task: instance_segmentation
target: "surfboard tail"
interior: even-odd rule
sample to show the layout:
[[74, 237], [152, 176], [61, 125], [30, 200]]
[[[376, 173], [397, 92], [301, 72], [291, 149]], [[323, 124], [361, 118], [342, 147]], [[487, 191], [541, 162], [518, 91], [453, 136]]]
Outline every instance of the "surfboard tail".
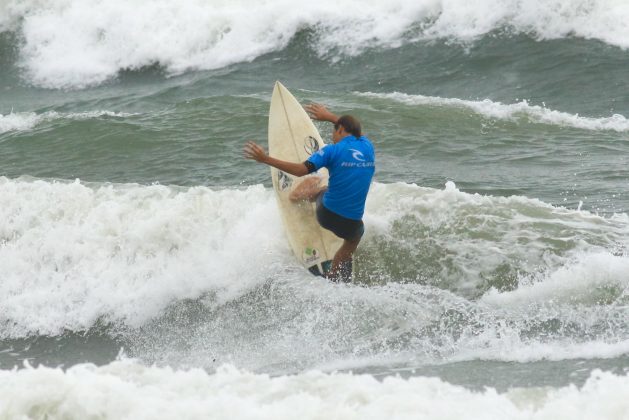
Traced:
[[328, 273], [331, 268], [332, 264], [332, 260], [329, 260], [318, 263], [308, 267], [308, 269], [312, 274], [316, 276], [320, 276], [326, 278]]

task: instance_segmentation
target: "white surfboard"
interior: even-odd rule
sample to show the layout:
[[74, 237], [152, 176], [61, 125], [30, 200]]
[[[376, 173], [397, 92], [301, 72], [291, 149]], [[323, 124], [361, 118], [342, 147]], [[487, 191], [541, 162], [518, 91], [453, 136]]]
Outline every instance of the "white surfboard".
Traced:
[[[271, 167], [271, 174], [281, 215], [292, 250], [299, 261], [315, 275], [322, 275], [328, 271], [335, 253], [342, 244], [342, 240], [327, 230], [320, 227], [316, 219], [316, 204], [307, 202], [293, 203], [289, 198], [290, 193], [303, 179], [291, 175]], [[325, 146], [311, 119], [296, 99], [280, 82], [276, 82], [271, 101], [268, 132], [269, 154], [276, 158], [292, 162], [303, 162], [313, 153]], [[324, 168], [317, 173], [323, 177], [322, 185], [328, 185], [328, 171]]]

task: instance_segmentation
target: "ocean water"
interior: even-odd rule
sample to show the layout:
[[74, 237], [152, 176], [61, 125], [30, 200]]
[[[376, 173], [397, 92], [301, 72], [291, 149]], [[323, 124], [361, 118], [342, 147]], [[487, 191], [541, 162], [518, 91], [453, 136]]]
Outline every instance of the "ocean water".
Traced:
[[[309, 2], [281, 0], [137, 0], [0, 0], [0, 418], [112, 418], [372, 419], [393, 418], [558, 419], [629, 419], [629, 26], [629, 4], [624, 0], [344, 0]], [[266, 167], [242, 159], [242, 146], [247, 139], [265, 144], [270, 97], [274, 81], [281, 80], [300, 101], [325, 103], [335, 112], [356, 114], [377, 149], [377, 172], [366, 204], [366, 233], [356, 256], [356, 273], [352, 284], [333, 284], [313, 277], [298, 264], [288, 247]], [[331, 127], [317, 122], [323, 137], [330, 140]]]

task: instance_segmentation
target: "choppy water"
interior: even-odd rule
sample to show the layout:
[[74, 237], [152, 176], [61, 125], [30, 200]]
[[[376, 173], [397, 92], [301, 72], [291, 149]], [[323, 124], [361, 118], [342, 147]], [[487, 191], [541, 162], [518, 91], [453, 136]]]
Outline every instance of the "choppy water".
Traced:
[[[385, 417], [472, 418], [628, 418], [629, 362], [629, 148], [628, 7], [621, 1], [537, 0], [490, 0], [483, 2], [424, 0], [287, 2], [216, 1], [67, 1], [0, 1], [0, 396], [0, 418], [181, 417], [323, 418], [337, 412], [343, 418]], [[280, 80], [303, 102], [315, 101], [358, 116], [377, 149], [377, 174], [366, 205], [366, 234], [358, 252], [356, 278], [352, 285], [328, 284], [312, 277], [295, 261], [286, 243], [266, 168], [241, 159], [241, 148], [247, 138], [264, 142], [273, 81]], [[106, 394], [120, 404], [119, 410], [103, 399]], [[323, 136], [329, 137], [330, 127], [319, 124]]]

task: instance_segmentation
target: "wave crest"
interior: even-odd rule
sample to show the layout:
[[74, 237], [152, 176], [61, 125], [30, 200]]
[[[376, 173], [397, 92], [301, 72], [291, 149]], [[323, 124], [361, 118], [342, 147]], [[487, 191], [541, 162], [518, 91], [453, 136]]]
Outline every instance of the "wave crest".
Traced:
[[[576, 37], [593, 39], [624, 48], [629, 47], [629, 31], [625, 23], [629, 18], [629, 9], [621, 2], [570, 0], [492, 0], [480, 3], [463, 0], [391, 0], [386, 2], [357, 0], [324, 0], [316, 2], [277, 0], [262, 3], [249, 0], [199, 2], [191, 0], [176, 3], [160, 0], [147, 0], [139, 6], [137, 2], [88, 0], [52, 1], [27, 0], [0, 4], [0, 31], [12, 30], [21, 33], [20, 57], [26, 76], [35, 85], [53, 88], [78, 88], [100, 84], [116, 75], [120, 70], [140, 68], [158, 63], [172, 75], [189, 70], [221, 68], [234, 63], [252, 60], [264, 54], [283, 49], [298, 32], [305, 29], [313, 30], [312, 48], [321, 56], [329, 56], [331, 49], [341, 54], [354, 55], [372, 47], [390, 48], [423, 39], [443, 38], [466, 42], [500, 29], [516, 33], [525, 33], [541, 39]], [[346, 10], [361, 10], [350, 16]]]
[[619, 132], [629, 132], [629, 120], [623, 115], [615, 114], [610, 117], [595, 118], [581, 116], [547, 108], [546, 106], [532, 105], [525, 100], [512, 104], [505, 104], [487, 99], [479, 101], [466, 100], [455, 98], [446, 98], [418, 95], [411, 95], [399, 92], [385, 93], [359, 92], [358, 94], [365, 97], [393, 101], [412, 106], [447, 107], [468, 109], [486, 118], [513, 121], [524, 119], [537, 124], [543, 124], [597, 131], [609, 130]]

